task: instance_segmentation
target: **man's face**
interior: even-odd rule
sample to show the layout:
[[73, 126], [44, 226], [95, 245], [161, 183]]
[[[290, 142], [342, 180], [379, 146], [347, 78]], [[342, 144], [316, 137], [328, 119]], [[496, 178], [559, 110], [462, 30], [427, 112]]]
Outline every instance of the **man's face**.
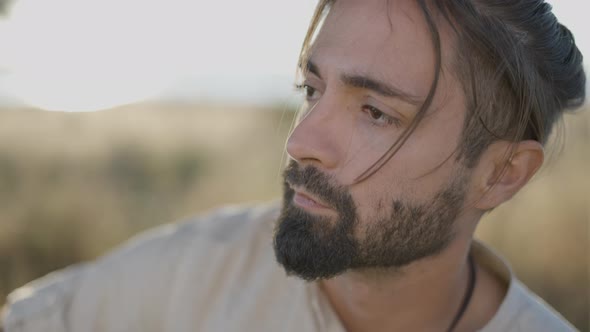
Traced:
[[332, 8], [312, 47], [304, 83], [309, 108], [289, 138], [287, 149], [292, 160], [285, 172], [285, 192], [282, 213], [277, 223], [275, 237], [275, 251], [278, 261], [290, 272], [309, 280], [331, 277], [351, 269], [378, 268], [399, 268], [418, 259], [434, 255], [444, 249], [459, 230], [457, 219], [463, 207], [468, 188], [469, 172], [452, 157], [458, 145], [465, 112], [464, 99], [460, 86], [449, 70], [452, 57], [449, 46], [453, 41], [439, 23], [443, 51], [443, 72], [432, 104], [425, 118], [398, 152], [374, 174], [362, 182], [353, 181], [382, 156], [409, 125], [428, 93], [434, 77], [434, 47], [424, 16], [414, 1], [361, 0], [338, 0]]

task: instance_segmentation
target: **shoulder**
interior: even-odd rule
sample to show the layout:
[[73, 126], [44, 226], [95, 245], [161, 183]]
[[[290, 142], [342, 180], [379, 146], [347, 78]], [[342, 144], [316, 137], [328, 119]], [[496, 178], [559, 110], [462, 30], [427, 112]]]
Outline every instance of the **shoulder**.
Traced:
[[56, 308], [65, 306], [64, 300], [68, 297], [70, 290], [78, 284], [80, 277], [86, 268], [85, 264], [71, 266], [58, 272], [55, 272], [37, 280], [33, 281], [22, 287], [14, 291], [8, 296], [6, 306], [3, 311], [2, 324], [6, 332], [19, 331], [39, 331], [43, 330], [54, 331], [66, 331], [66, 328], [60, 316], [62, 310], [56, 310]]
[[531, 291], [523, 284], [519, 280], [515, 280], [514, 291], [515, 297], [519, 297], [522, 304], [522, 308], [521, 317], [522, 325], [527, 327], [530, 331], [575, 331], [576, 329], [563, 317], [554, 309], [542, 299]]
[[508, 293], [497, 314], [489, 324], [489, 328], [482, 331], [521, 331], [525, 332], [529, 331], [542, 332], [564, 332], [577, 331], [571, 324], [556, 311], [531, 291], [517, 279], [512, 279]]
[[514, 274], [508, 264], [492, 249], [479, 242], [475, 242], [472, 248], [475, 257], [479, 264], [482, 265], [504, 284], [508, 286], [504, 298], [500, 299], [500, 303], [495, 314], [487, 324], [479, 331], [484, 332], [508, 331], [506, 332], [556, 332], [577, 331], [574, 327], [554, 309], [525, 286]]
[[176, 282], [187, 267], [181, 266], [189, 261], [192, 266], [206, 271], [213, 262], [206, 259], [195, 261], [194, 251], [200, 252], [203, 256], [216, 248], [237, 248], [237, 243], [251, 240], [259, 234], [272, 230], [272, 220], [278, 212], [277, 204], [253, 206], [235, 206], [218, 209], [210, 213], [181, 222], [158, 227], [143, 233], [129, 240], [125, 244], [93, 262], [77, 265], [51, 274], [17, 289], [9, 295], [3, 319], [3, 325], [7, 332], [40, 330], [49, 331], [74, 331], [76, 326], [104, 324], [101, 320], [120, 321], [115, 325], [125, 325], [124, 321], [134, 320], [157, 330], [158, 318], [163, 312], [162, 305], [168, 302]]

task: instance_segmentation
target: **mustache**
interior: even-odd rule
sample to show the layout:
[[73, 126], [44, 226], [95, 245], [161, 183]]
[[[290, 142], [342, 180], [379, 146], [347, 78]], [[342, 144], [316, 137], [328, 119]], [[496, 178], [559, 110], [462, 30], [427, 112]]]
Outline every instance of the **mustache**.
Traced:
[[330, 176], [322, 172], [315, 167], [308, 165], [302, 168], [296, 161], [291, 160], [285, 169], [283, 174], [285, 182], [286, 189], [293, 191], [289, 186], [297, 186], [301, 187], [338, 211], [345, 211], [354, 205], [352, 198], [347, 187], [336, 184], [334, 179]]

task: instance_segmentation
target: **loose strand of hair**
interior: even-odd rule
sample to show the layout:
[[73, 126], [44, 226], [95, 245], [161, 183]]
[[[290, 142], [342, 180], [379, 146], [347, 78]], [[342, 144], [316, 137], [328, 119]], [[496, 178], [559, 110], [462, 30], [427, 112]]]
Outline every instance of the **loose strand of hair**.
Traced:
[[353, 182], [354, 184], [362, 182], [374, 174], [398, 152], [418, 126], [425, 116], [433, 101], [439, 83], [442, 63], [442, 50], [440, 36], [437, 26], [429, 10], [425, 0], [417, 0], [418, 3], [423, 13], [431, 35], [435, 55], [434, 68], [434, 77], [428, 94], [410, 125], [383, 155], [371, 166], [357, 177]]

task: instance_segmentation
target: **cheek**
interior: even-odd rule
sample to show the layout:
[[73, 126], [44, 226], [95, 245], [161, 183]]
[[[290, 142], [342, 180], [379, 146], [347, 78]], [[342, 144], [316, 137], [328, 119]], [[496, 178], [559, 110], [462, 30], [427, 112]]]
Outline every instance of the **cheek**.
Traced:
[[451, 174], [453, 169], [457, 166], [455, 162], [462, 130], [463, 116], [454, 112], [441, 113], [426, 117], [390, 162], [395, 165], [396, 171], [410, 179], [437, 177], [445, 179]]
[[[435, 113], [424, 118], [418, 127], [400, 149], [382, 168], [378, 173], [383, 171], [399, 181], [410, 181], [441, 171], [448, 174], [449, 169], [445, 169], [454, 164], [455, 159], [453, 155], [457, 150], [462, 129], [463, 116], [457, 112], [450, 112], [443, 112]], [[390, 128], [379, 128], [357, 118], [352, 130], [341, 137], [341, 144], [346, 144], [345, 152], [343, 156], [340, 172], [340, 176], [344, 183], [351, 183], [386, 154], [402, 133], [402, 129]]]
[[[462, 129], [463, 118], [460, 105], [448, 100], [443, 109], [427, 116], [395, 155], [373, 175], [362, 182], [352, 186], [351, 191], [359, 212], [363, 217], [371, 215], [371, 211], [389, 210], [394, 199], [424, 204], [431, 197], [450, 182], [450, 178], [457, 167], [455, 156]], [[341, 169], [340, 179], [345, 183], [351, 183], [385, 154], [399, 136], [401, 130], [377, 128], [359, 122], [347, 136], [347, 146], [346, 160]]]
[[[357, 207], [357, 211], [361, 226], [388, 217], [391, 212], [394, 201], [400, 201], [405, 204], [418, 205], [429, 205], [432, 199], [441, 189], [448, 185], [454, 170], [458, 166], [453, 159], [433, 171], [433, 167], [423, 165], [431, 162], [429, 154], [422, 155], [422, 152], [415, 152], [415, 156], [407, 156], [402, 162], [397, 155], [372, 176], [362, 182], [352, 186], [350, 191]], [[401, 152], [398, 156], [404, 156]]]
[[357, 212], [361, 225], [365, 225], [370, 222], [387, 216], [390, 213], [393, 201], [401, 199], [406, 200], [409, 192], [407, 184], [402, 183], [396, 176], [385, 176], [380, 171], [364, 181], [353, 186], [350, 191], [357, 208]]
[[464, 95], [460, 85], [450, 75], [443, 75], [431, 107], [427, 114], [422, 120], [415, 131], [394, 158], [398, 158], [399, 162], [403, 163], [406, 167], [407, 174], [412, 177], [421, 177], [441, 169], [442, 174], [447, 173], [455, 166], [456, 154], [460, 145], [466, 109]]
[[399, 131], [392, 128], [381, 128], [373, 125], [359, 115], [355, 122], [354, 129], [347, 134], [345, 144], [347, 144], [346, 150], [341, 168], [341, 177], [344, 182], [350, 184], [379, 160], [389, 149], [399, 136]]

